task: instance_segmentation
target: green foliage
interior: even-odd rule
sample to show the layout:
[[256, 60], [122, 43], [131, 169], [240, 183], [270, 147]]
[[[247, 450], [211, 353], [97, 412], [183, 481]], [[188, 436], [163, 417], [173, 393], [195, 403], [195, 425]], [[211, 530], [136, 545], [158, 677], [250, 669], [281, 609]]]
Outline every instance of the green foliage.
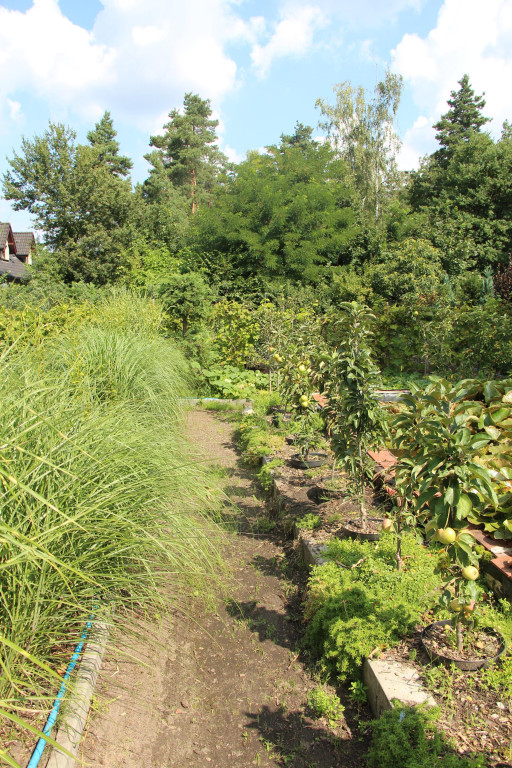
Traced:
[[304, 608], [305, 618], [308, 622], [305, 638], [307, 644], [321, 661], [322, 667], [341, 681], [358, 678], [363, 659], [377, 648], [395, 644], [412, 629], [434, 602], [441, 579], [434, 572], [435, 560], [432, 554], [418, 546], [414, 536], [406, 533], [403, 544], [405, 554], [415, 556], [401, 572], [396, 571], [393, 540], [390, 536], [376, 545], [348, 540], [337, 540], [330, 543], [328, 549], [329, 564], [313, 567]]
[[250, 464], [255, 466], [259, 465], [262, 457], [271, 455], [281, 448], [284, 443], [284, 439], [282, 435], [272, 432], [266, 419], [254, 413], [243, 417], [240, 423], [239, 428], [238, 440], [243, 453], [244, 459]]
[[124, 177], [128, 175], [133, 165], [132, 161], [128, 157], [119, 155], [119, 143], [116, 139], [117, 134], [114, 128], [112, 119], [109, 111], [105, 111], [100, 121], [95, 126], [95, 128], [87, 133], [87, 139], [96, 152], [98, 164], [107, 167], [113, 175]]
[[340, 305], [343, 315], [335, 324], [341, 339], [337, 350], [330, 356], [327, 388], [328, 408], [331, 414], [329, 425], [332, 447], [337, 461], [349, 470], [354, 480], [356, 493], [360, 503], [362, 528], [366, 526], [366, 511], [364, 501], [364, 487], [369, 474], [368, 450], [383, 434], [384, 427], [383, 412], [375, 394], [379, 373], [372, 360], [369, 342], [370, 335], [369, 322], [375, 318], [363, 305], [352, 302]]
[[500, 301], [491, 299], [478, 306], [463, 306], [455, 314], [448, 344], [451, 353], [456, 361], [461, 374], [472, 376], [476, 375], [483, 376], [508, 375], [512, 368], [512, 313], [510, 307]]
[[214, 331], [214, 338], [220, 364], [229, 364], [235, 366], [241, 366], [247, 363], [252, 353], [259, 334], [259, 326], [254, 313], [240, 303], [233, 301], [225, 300], [216, 304], [213, 311], [212, 320]]
[[[269, 492], [272, 488], [274, 477], [274, 471], [278, 468], [283, 465], [283, 460], [276, 458], [263, 465], [259, 472], [257, 473], [257, 477], [263, 490]], [[275, 445], [273, 449], [275, 451]]]
[[223, 292], [231, 294], [231, 286], [226, 286], [225, 280], [234, 281], [247, 293], [250, 289], [250, 280], [256, 278], [260, 284], [258, 288], [261, 297], [274, 289], [276, 281], [289, 280], [303, 284], [318, 280], [323, 266], [344, 263], [348, 260], [350, 244], [358, 230], [350, 204], [352, 192], [345, 163], [335, 158], [329, 146], [310, 140], [306, 142], [289, 142], [284, 137], [280, 145], [267, 147], [266, 154], [250, 153], [247, 159], [237, 166], [237, 172], [219, 191], [211, 208], [200, 211], [194, 223], [197, 253], [211, 253], [213, 263], [209, 270], [212, 277], [223, 275]]
[[[419, 513], [425, 518], [427, 535], [442, 543], [439, 568], [445, 578], [445, 589], [441, 598], [442, 603], [451, 607], [457, 627], [458, 647], [462, 648], [462, 624], [473, 624], [473, 610], [482, 593], [475, 580], [478, 573], [479, 552], [474, 546], [476, 540], [467, 530], [467, 522], [479, 522], [478, 510], [489, 510], [490, 518], [494, 517], [500, 504], [497, 492], [502, 482], [507, 488], [512, 475], [503, 461], [510, 452], [510, 428], [512, 409], [508, 404], [512, 387], [510, 382], [485, 383], [467, 379], [455, 385], [443, 379], [434, 379], [423, 392], [415, 391], [402, 399], [406, 405], [392, 423], [393, 445], [401, 452], [396, 474], [396, 485], [401, 494], [407, 495]], [[508, 505], [509, 493], [504, 486], [502, 504]], [[502, 523], [504, 529], [511, 525], [506, 519]], [[450, 541], [445, 540], [445, 532], [449, 532]], [[499, 448], [502, 436], [505, 443]]]
[[348, 81], [335, 86], [336, 102], [333, 107], [319, 98], [316, 103], [326, 120], [322, 125], [337, 151], [349, 164], [362, 211], [371, 222], [378, 222], [389, 191], [397, 182], [396, 155], [400, 142], [394, 130], [393, 123], [399, 104], [402, 86], [402, 77], [388, 72], [384, 80], [377, 84], [373, 98], [369, 98], [362, 87], [354, 88]]
[[399, 704], [392, 710], [384, 712], [380, 718], [372, 723], [372, 743], [368, 758], [369, 768], [432, 768], [437, 765], [441, 768], [485, 768], [487, 763], [485, 757], [471, 758], [462, 758], [452, 751], [437, 729], [431, 722], [428, 713], [420, 709]]
[[211, 101], [202, 99], [197, 94], [187, 93], [184, 97], [183, 110], [173, 109], [169, 114], [170, 121], [164, 125], [164, 133], [151, 136], [150, 145], [156, 148], [144, 157], [152, 166], [146, 190], [150, 194], [161, 185], [169, 184], [180, 192], [188, 201], [190, 210], [193, 215], [200, 205], [210, 202], [217, 177], [227, 163], [227, 159], [218, 149], [215, 131], [219, 121], [212, 119]]
[[320, 516], [312, 513], [308, 513], [298, 520], [297, 521], [297, 526], [301, 529], [308, 530], [312, 531], [321, 527], [322, 523]]
[[489, 122], [490, 118], [484, 117], [482, 113], [486, 103], [482, 96], [476, 96], [469, 82], [469, 78], [466, 73], [459, 82], [460, 87], [457, 92], [452, 91], [448, 104], [450, 108], [433, 127], [437, 130], [436, 137], [441, 147], [436, 154], [436, 160], [441, 164], [445, 163], [456, 146], [462, 142], [468, 142], [473, 132], [479, 132], [484, 125]]
[[207, 317], [210, 311], [213, 293], [201, 274], [194, 272], [170, 275], [167, 279], [160, 283], [158, 293], [164, 308], [169, 317], [170, 325], [181, 329], [182, 337], [185, 337], [191, 325]]
[[205, 394], [237, 399], [242, 398], [251, 398], [259, 391], [266, 388], [268, 384], [267, 377], [257, 371], [241, 369], [231, 365], [214, 365], [206, 369], [201, 369], [201, 376], [204, 380], [209, 391]]
[[422, 239], [409, 238], [382, 254], [378, 262], [368, 268], [366, 276], [374, 293], [392, 302], [399, 302], [408, 294], [415, 302], [421, 297], [423, 301], [429, 303], [442, 292], [444, 273], [441, 263], [439, 250], [433, 247], [431, 243]]
[[324, 688], [317, 687], [308, 692], [307, 702], [307, 706], [315, 717], [319, 718], [324, 717], [329, 721], [329, 725], [334, 726], [339, 722], [343, 715], [345, 709], [337, 695], [328, 693]]
[[26, 210], [34, 215], [37, 227], [44, 231], [45, 243], [59, 255], [54, 257], [58, 274], [67, 282], [82, 280], [100, 285], [116, 281], [123, 267], [121, 254], [128, 241], [128, 226], [132, 203], [130, 182], [121, 178], [112, 171], [113, 155], [102, 154], [101, 146], [75, 145], [75, 131], [51, 122], [46, 132], [31, 141], [23, 137], [21, 155], [15, 154], [9, 162], [11, 168], [4, 176], [3, 184], [5, 198], [12, 200], [15, 210]]
[[[51, 672], [62, 660], [53, 656], [56, 647], [72, 649], [95, 605], [101, 619], [110, 601], [115, 601], [119, 637], [136, 630], [141, 611], [151, 616], [189, 601], [194, 592], [206, 595], [221, 563], [215, 547], [220, 535], [210, 515], [215, 492], [206, 467], [198, 463], [183, 438], [183, 425], [178, 399], [185, 389], [183, 358], [170, 343], [155, 334], [109, 326], [108, 319], [121, 316], [120, 326], [128, 317], [128, 305], [113, 297], [98, 310], [95, 325], [70, 325], [65, 332], [46, 339], [35, 350], [4, 347], [0, 360], [0, 384], [3, 392], [0, 419], [0, 500], [3, 514], [0, 523], [0, 621], [6, 641], [0, 639], [3, 674], [0, 683], [0, 709], [39, 709], [53, 682]], [[132, 320], [142, 307], [132, 306]]]

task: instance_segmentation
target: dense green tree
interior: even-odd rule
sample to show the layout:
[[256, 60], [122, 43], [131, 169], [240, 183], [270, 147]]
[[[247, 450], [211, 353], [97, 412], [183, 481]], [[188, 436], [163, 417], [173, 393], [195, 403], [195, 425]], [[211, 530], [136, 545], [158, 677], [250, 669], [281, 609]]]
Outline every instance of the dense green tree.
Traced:
[[409, 199], [416, 216], [417, 229], [431, 240], [442, 253], [443, 266], [450, 274], [460, 274], [469, 269], [477, 269], [482, 273], [488, 265], [495, 271], [498, 264], [506, 262], [512, 249], [512, 139], [506, 135], [495, 143], [487, 134], [474, 131], [464, 140], [453, 146], [450, 155], [443, 166], [439, 164], [435, 155], [425, 159], [418, 171], [411, 176]]
[[81, 280], [102, 284], [116, 279], [122, 267], [121, 254], [127, 241], [132, 199], [130, 182], [113, 174], [106, 163], [99, 163], [96, 148], [85, 145], [77, 145], [75, 132], [60, 124], [51, 123], [42, 136], [22, 140], [22, 152], [9, 160], [10, 170], [4, 175], [3, 186], [5, 198], [12, 200], [15, 210], [27, 210], [34, 216], [36, 228], [43, 230], [45, 243], [54, 254], [60, 276], [66, 281]]
[[112, 118], [109, 111], [105, 111], [99, 123], [96, 124], [94, 130], [87, 132], [87, 138], [91, 146], [96, 150], [99, 163], [108, 167], [112, 173], [121, 177], [126, 177], [134, 164], [128, 157], [119, 154], [119, 143], [116, 139], [117, 133], [114, 128]]
[[214, 294], [201, 274], [194, 272], [188, 272], [183, 274], [177, 273], [170, 275], [167, 280], [163, 281], [159, 288], [159, 294], [165, 310], [168, 314], [172, 323], [180, 326], [183, 338], [187, 335], [190, 325], [206, 318], [209, 312]]
[[217, 139], [215, 131], [219, 122], [212, 118], [210, 101], [201, 99], [197, 94], [187, 93], [184, 98], [183, 110], [174, 109], [169, 113], [170, 121], [164, 125], [164, 133], [150, 137], [150, 146], [156, 148], [145, 156], [151, 167], [150, 176], [145, 185], [145, 193], [151, 201], [156, 193], [161, 196], [169, 184], [180, 192], [188, 201], [191, 213], [195, 213], [200, 205], [210, 202], [218, 176], [226, 167], [227, 159], [217, 147]]
[[346, 162], [336, 158], [330, 146], [311, 140], [311, 130], [298, 125], [294, 136], [283, 136], [279, 145], [270, 146], [264, 154], [253, 152], [237, 168], [237, 173], [220, 192], [213, 206], [200, 212], [195, 223], [196, 250], [199, 254], [210, 253], [211, 265], [223, 264], [224, 275], [227, 271], [231, 278], [248, 281], [255, 276], [268, 282], [291, 280], [307, 283], [318, 279], [323, 268], [350, 260], [349, 247], [358, 230], [351, 207], [352, 189]]
[[374, 95], [370, 96], [363, 87], [354, 88], [347, 80], [335, 87], [336, 100], [334, 106], [319, 98], [316, 103], [325, 119], [321, 124], [334, 148], [350, 164], [362, 211], [370, 221], [379, 222], [383, 207], [391, 191], [396, 188], [399, 178], [396, 163], [396, 155], [400, 142], [393, 126], [401, 95], [402, 77], [388, 72], [383, 80], [377, 84]]
[[433, 127], [436, 129], [436, 138], [441, 146], [436, 155], [436, 161], [442, 165], [449, 159], [457, 145], [462, 141], [469, 141], [472, 133], [477, 132], [490, 120], [482, 114], [486, 102], [482, 96], [477, 96], [471, 86], [468, 75], [464, 74], [459, 83], [460, 87], [458, 91], [451, 91], [451, 97], [447, 102], [450, 108]]

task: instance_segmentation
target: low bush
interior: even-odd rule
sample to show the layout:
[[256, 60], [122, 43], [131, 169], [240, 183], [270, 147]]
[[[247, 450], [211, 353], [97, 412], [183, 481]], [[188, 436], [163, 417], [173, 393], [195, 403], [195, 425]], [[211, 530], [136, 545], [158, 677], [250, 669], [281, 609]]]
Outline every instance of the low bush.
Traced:
[[318, 718], [323, 717], [327, 718], [331, 726], [336, 725], [343, 715], [345, 708], [341, 703], [339, 697], [335, 694], [329, 694], [324, 688], [318, 687], [310, 691], [307, 698], [307, 704], [314, 717]]
[[372, 768], [440, 768], [484, 768], [487, 763], [485, 757], [471, 758], [459, 757], [448, 745], [443, 737], [431, 721], [432, 717], [421, 710], [400, 704], [397, 708], [383, 713], [380, 719], [373, 722], [373, 735], [371, 747], [368, 757], [368, 765]]
[[284, 437], [278, 433], [272, 432], [265, 418], [254, 413], [243, 417], [239, 425], [238, 440], [243, 453], [244, 457], [248, 464], [255, 466], [259, 465], [262, 457], [271, 455], [283, 447]]
[[403, 545], [404, 558], [407, 564], [400, 574], [396, 569], [394, 540], [390, 535], [377, 544], [345, 540], [331, 541], [326, 554], [330, 561], [324, 565], [314, 567], [310, 579], [304, 609], [307, 626], [305, 640], [325, 671], [341, 681], [358, 678], [363, 659], [373, 651], [396, 643], [407, 634], [435, 602], [435, 596], [440, 584], [440, 578], [434, 573], [436, 558], [431, 552], [418, 546], [415, 536], [405, 535]]
[[258, 391], [268, 388], [268, 377], [258, 371], [247, 370], [231, 365], [214, 365], [200, 371], [208, 392], [203, 394], [228, 398], [251, 398], [255, 396]]

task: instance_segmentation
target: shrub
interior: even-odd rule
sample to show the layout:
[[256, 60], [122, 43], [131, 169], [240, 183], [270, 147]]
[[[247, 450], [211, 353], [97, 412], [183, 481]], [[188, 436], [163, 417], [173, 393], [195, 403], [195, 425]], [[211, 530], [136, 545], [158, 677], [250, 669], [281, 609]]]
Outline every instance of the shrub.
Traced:
[[380, 719], [373, 722], [373, 734], [372, 743], [368, 758], [369, 768], [434, 768], [484, 768], [486, 761], [483, 756], [473, 759], [460, 757], [451, 750], [439, 732], [429, 721], [428, 717], [423, 711], [400, 704], [397, 708], [383, 713]]
[[343, 715], [345, 708], [341, 703], [339, 697], [335, 694], [329, 694], [324, 688], [316, 687], [308, 693], [307, 702], [308, 707], [314, 716], [318, 718], [323, 717], [327, 718], [331, 726], [336, 725]]
[[415, 536], [408, 534], [404, 536], [403, 546], [406, 562], [414, 552], [414, 560], [399, 573], [395, 567], [393, 538], [389, 536], [376, 547], [373, 543], [342, 540], [330, 542], [327, 552], [330, 562], [313, 568], [303, 612], [308, 623], [305, 636], [306, 643], [320, 660], [323, 667], [340, 681], [358, 678], [363, 659], [376, 649], [398, 643], [414, 626], [434, 602], [440, 579], [434, 573], [435, 559], [431, 553], [418, 546]]

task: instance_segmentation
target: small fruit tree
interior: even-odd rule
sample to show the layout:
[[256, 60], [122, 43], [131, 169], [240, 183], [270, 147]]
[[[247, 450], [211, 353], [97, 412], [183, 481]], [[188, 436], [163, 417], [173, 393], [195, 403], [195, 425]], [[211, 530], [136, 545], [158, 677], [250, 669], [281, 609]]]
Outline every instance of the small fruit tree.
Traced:
[[312, 396], [315, 389], [314, 375], [310, 360], [303, 346], [294, 345], [289, 351], [285, 359], [277, 353], [275, 359], [280, 366], [281, 378], [281, 391], [286, 407], [291, 409], [294, 414], [293, 427], [296, 434], [296, 442], [303, 458], [307, 458], [310, 450], [321, 442], [321, 437], [318, 430], [321, 425], [321, 420], [317, 413], [317, 404]]
[[369, 325], [375, 319], [366, 306], [354, 301], [341, 303], [342, 316], [335, 321], [341, 339], [337, 349], [329, 360], [329, 381], [327, 392], [332, 446], [336, 459], [336, 463], [345, 467], [353, 478], [360, 509], [360, 523], [363, 530], [367, 530], [367, 515], [364, 497], [365, 486], [372, 467], [368, 451], [384, 433], [384, 414], [375, 393], [379, 372], [373, 362], [370, 344], [371, 333]]
[[490, 475], [485, 467], [475, 461], [478, 454], [497, 434], [486, 425], [486, 411], [483, 401], [471, 399], [480, 394], [481, 384], [467, 379], [455, 385], [436, 377], [423, 392], [413, 388], [411, 395], [403, 398], [405, 409], [394, 419], [391, 428], [395, 447], [402, 452], [401, 465], [408, 470], [411, 485], [409, 497], [414, 500], [415, 508], [424, 519], [427, 537], [441, 545], [439, 567], [445, 578], [441, 603], [453, 613], [459, 651], [463, 649], [464, 628], [474, 624], [474, 611], [482, 592], [476, 583], [479, 573], [479, 556], [475, 548], [475, 539], [467, 529], [467, 519], [471, 514], [474, 506], [499, 505]]

